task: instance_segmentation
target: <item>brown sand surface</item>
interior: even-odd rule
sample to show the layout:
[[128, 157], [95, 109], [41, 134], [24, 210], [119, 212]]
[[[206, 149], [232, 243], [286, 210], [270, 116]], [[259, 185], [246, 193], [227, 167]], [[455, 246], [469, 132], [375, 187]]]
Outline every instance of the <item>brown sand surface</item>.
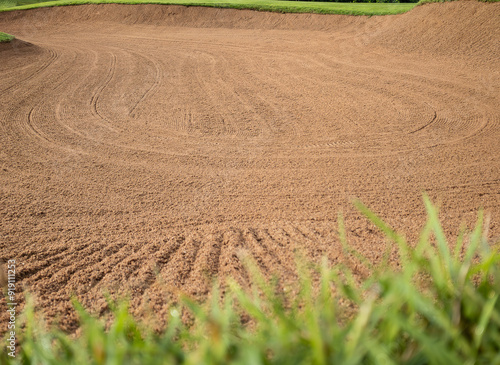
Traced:
[[[89, 308], [101, 312], [107, 310], [102, 290], [130, 294], [133, 312], [139, 314], [151, 308], [160, 315], [166, 311], [165, 294], [179, 288], [195, 296], [206, 295], [212, 276], [245, 278], [238, 254], [242, 249], [254, 257], [266, 273], [278, 273], [285, 284], [294, 280], [294, 252], [301, 251], [313, 261], [325, 255], [332, 262], [350, 262], [340, 247], [337, 230], [337, 213], [344, 212], [349, 242], [377, 263], [388, 243], [353, 207], [351, 201], [357, 197], [397, 228], [414, 239], [425, 219], [422, 191], [439, 203], [447, 235], [452, 238], [462, 222], [471, 227], [481, 206], [491, 217], [489, 238], [500, 236], [500, 5], [469, 2], [421, 5], [405, 15], [366, 17], [284, 14], [196, 7], [103, 5], [50, 8], [0, 14], [0, 29], [23, 40], [0, 47], [0, 260], [16, 259], [18, 286], [34, 293], [45, 314], [70, 330], [77, 324], [69, 300], [72, 292]], [[0, 321], [6, 324], [6, 311], [1, 312]]]

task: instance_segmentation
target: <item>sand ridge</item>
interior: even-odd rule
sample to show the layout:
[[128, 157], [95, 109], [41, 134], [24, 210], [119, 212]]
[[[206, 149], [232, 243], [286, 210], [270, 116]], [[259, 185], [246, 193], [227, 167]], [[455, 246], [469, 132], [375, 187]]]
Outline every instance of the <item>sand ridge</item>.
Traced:
[[164, 293], [180, 289], [192, 295], [203, 297], [210, 287], [210, 277], [231, 275], [244, 283], [246, 279], [238, 253], [248, 251], [267, 273], [278, 272], [285, 286], [295, 280], [294, 259], [297, 249], [314, 261], [325, 255], [332, 262], [351, 262], [341, 251], [336, 223], [339, 210], [345, 215], [349, 241], [375, 263], [387, 247], [385, 239], [352, 208], [352, 199], [358, 198], [413, 239], [426, 218], [421, 198], [423, 190], [440, 203], [447, 234], [453, 236], [462, 221], [471, 227], [481, 206], [491, 216], [490, 237], [499, 237], [500, 191], [500, 99], [500, 49], [499, 34], [500, 4], [458, 2], [420, 6], [405, 15], [364, 17], [300, 14], [280, 14], [237, 10], [155, 5], [89, 5], [0, 13], [0, 29], [30, 44], [5, 46], [0, 51], [0, 260], [17, 259], [20, 285], [34, 292], [46, 314], [71, 330], [77, 323], [68, 298], [74, 292], [87, 307], [102, 313], [107, 308], [102, 291], [131, 294], [132, 308], [139, 315], [148, 305], [161, 315], [166, 310]]

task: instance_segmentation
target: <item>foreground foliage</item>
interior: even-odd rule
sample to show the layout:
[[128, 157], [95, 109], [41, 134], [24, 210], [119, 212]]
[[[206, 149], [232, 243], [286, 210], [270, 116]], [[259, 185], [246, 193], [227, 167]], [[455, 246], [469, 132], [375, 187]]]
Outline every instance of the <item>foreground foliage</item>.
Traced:
[[[386, 261], [374, 266], [346, 244], [343, 218], [339, 215], [339, 234], [346, 253], [358, 259], [371, 274], [365, 279], [357, 278], [348, 267], [341, 265], [330, 267], [325, 260], [319, 268], [297, 261], [298, 281], [296, 291], [279, 290], [278, 280], [266, 280], [255, 264], [249, 261], [247, 266], [252, 280], [252, 289], [244, 289], [231, 280], [221, 301], [219, 293], [220, 286], [215, 284], [210, 301], [200, 304], [186, 297], [179, 304], [171, 307], [167, 328], [163, 333], [157, 334], [145, 328], [130, 315], [125, 302], [112, 307], [114, 319], [107, 331], [101, 321], [92, 317], [75, 301], [75, 305], [81, 317], [81, 335], [75, 339], [55, 329], [48, 330], [36, 319], [32, 306], [28, 305], [23, 315], [24, 327], [17, 357], [13, 360], [3, 354], [2, 362], [32, 364], [350, 364], [500, 364], [500, 253], [487, 244], [481, 212], [474, 230], [468, 233], [462, 230], [451, 250], [439, 221], [436, 208], [425, 198], [428, 218], [417, 243], [409, 245], [403, 236], [395, 232], [367, 208], [358, 202], [357, 207], [398, 247], [400, 268], [392, 270]], [[188, 311], [191, 321], [181, 319]]]

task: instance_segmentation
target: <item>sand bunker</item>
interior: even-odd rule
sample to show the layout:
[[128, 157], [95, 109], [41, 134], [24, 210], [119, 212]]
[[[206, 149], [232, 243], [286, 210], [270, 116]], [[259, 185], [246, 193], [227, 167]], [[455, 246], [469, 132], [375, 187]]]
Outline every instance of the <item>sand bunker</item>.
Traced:
[[490, 238], [500, 236], [500, 4], [459, 2], [419, 6], [409, 13], [395, 16], [364, 17], [282, 14], [191, 7], [110, 5], [49, 8], [0, 14], [0, 29], [30, 44], [4, 46], [0, 51], [0, 259], [17, 261], [19, 284], [35, 293], [46, 314], [71, 330], [77, 324], [68, 299], [74, 292], [86, 306], [100, 312], [107, 309], [101, 290], [130, 294], [134, 312], [139, 313], [149, 306], [161, 314], [165, 309], [165, 293], [179, 288], [193, 295], [205, 295], [215, 274], [246, 280], [238, 254], [242, 250], [250, 253], [267, 273], [278, 272], [284, 283], [294, 280], [294, 251], [301, 250], [314, 261], [325, 255], [333, 262], [346, 261], [337, 236], [337, 212], [344, 212], [349, 242], [376, 262], [387, 247], [384, 238], [352, 208], [351, 201], [357, 197], [410, 237], [415, 237], [425, 218], [421, 197], [424, 190], [440, 205], [448, 236], [456, 233], [461, 222], [472, 226], [479, 206], [491, 215]]

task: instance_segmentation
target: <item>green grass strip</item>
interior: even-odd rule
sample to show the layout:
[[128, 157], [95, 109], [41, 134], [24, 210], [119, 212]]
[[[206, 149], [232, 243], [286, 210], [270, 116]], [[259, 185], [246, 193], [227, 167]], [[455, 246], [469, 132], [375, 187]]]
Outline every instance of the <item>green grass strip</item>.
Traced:
[[199, 6], [221, 8], [247, 9], [252, 10], [277, 12], [286, 13], [308, 13], [331, 14], [358, 15], [387, 15], [405, 13], [417, 5], [414, 3], [340, 3], [328, 2], [261, 0], [153, 0], [65, 0], [31, 3], [34, 0], [8, 0], [4, 3], [0, 2], [0, 11], [23, 10], [44, 7], [90, 4], [104, 4], [108, 3], [121, 4], [155, 4], [172, 5]]
[[7, 42], [8, 42], [12, 41], [15, 37], [11, 35], [6, 33], [0, 32], [0, 43]]

